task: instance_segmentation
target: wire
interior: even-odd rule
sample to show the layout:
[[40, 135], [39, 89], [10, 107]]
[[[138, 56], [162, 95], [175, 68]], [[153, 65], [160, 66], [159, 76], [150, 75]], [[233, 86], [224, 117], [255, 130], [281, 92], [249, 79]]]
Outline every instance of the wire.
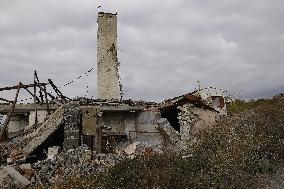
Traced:
[[82, 74], [78, 77], [76, 79], [72, 80], [69, 82], [61, 86], [60, 88], [67, 86], [71, 84], [85, 76], [89, 76], [89, 72], [90, 74], [94, 69], [94, 67], [91, 68], [91, 69], [86, 72]]

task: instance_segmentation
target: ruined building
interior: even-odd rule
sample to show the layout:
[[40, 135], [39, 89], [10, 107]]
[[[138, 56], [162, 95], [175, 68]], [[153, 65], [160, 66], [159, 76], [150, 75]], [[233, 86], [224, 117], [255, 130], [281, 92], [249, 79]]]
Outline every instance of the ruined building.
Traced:
[[[20, 83], [16, 86], [0, 88], [0, 91], [9, 90], [17, 90], [17, 94], [14, 101], [7, 100], [3, 98], [0, 99], [6, 103], [0, 103], [0, 113], [7, 115], [6, 121], [1, 128], [1, 140], [11, 145], [1, 156], [1, 161], [16, 161], [20, 159], [29, 161], [33, 161], [38, 159], [43, 158], [45, 150], [52, 146], [59, 146], [64, 149], [74, 148], [84, 144], [88, 145], [90, 149], [97, 152], [114, 153], [123, 144], [143, 143], [162, 151], [169, 148], [179, 148], [191, 141], [197, 133], [202, 129], [213, 126], [215, 122], [221, 116], [226, 114], [226, 105], [223, 92], [224, 91], [212, 88], [203, 89], [177, 97], [166, 100], [160, 103], [126, 100], [121, 100], [121, 87], [119, 82], [117, 48], [117, 15], [114, 14], [98, 12], [97, 55], [97, 99], [88, 99], [84, 98], [70, 99], [61, 93], [51, 80], [46, 83], [40, 83], [36, 74], [34, 84], [26, 85]], [[34, 103], [30, 104], [17, 104], [17, 99], [20, 89], [29, 91], [34, 99]], [[46, 85], [51, 85], [57, 95], [55, 96], [46, 90]], [[29, 90], [33, 87], [34, 91]]]

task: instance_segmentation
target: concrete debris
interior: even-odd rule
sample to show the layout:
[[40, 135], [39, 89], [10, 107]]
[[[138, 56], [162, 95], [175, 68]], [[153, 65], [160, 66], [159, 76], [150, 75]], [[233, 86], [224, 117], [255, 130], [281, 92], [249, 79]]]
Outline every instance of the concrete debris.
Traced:
[[185, 159], [190, 158], [194, 155], [192, 154], [188, 154], [190, 155], [182, 156], [182, 159]]
[[136, 151], [137, 146], [139, 143], [140, 142], [137, 142], [133, 143], [126, 147], [123, 151], [128, 155], [133, 155]]
[[63, 120], [63, 116], [64, 112], [66, 106], [63, 106], [59, 108], [51, 115], [49, 119], [42, 123], [40, 127], [35, 131], [29, 135], [25, 136], [25, 139], [28, 139], [30, 142], [25, 146], [23, 150], [26, 156], [30, 154], [40, 145], [54, 132], [56, 131], [61, 124]]
[[49, 147], [48, 150], [48, 155], [47, 159], [49, 160], [53, 160], [56, 156], [57, 155], [58, 155], [60, 151], [60, 147], [59, 146], [55, 146], [53, 147]]
[[5, 179], [9, 177], [8, 173], [3, 169], [0, 169], [0, 183], [4, 182]]
[[163, 118], [161, 118], [158, 123], [159, 126], [158, 129], [161, 134], [164, 138], [165, 148], [171, 149], [180, 145], [180, 140], [181, 138], [180, 133], [173, 128], [167, 119]]
[[161, 148], [162, 148], [161, 145], [157, 145], [155, 146], [151, 144], [147, 143], [137, 142], [136, 146], [136, 150], [134, 155], [137, 156], [147, 156], [159, 153], [162, 153], [163, 152]]
[[23, 174], [26, 178], [30, 179], [34, 176], [34, 172], [32, 168], [31, 164], [21, 164], [19, 167], [19, 168]]
[[[2, 168], [0, 176], [2, 186], [9, 187], [19, 187], [19, 182], [21, 187], [29, 185], [47, 187], [58, 181], [64, 181], [68, 175], [77, 174], [82, 174], [87, 175], [106, 170], [120, 161], [126, 158], [134, 158], [138, 156], [148, 156], [157, 153], [162, 153], [166, 150], [179, 150], [193, 140], [198, 131], [213, 125], [217, 119], [219, 113], [206, 106], [201, 106], [191, 103], [176, 103], [158, 108], [151, 106], [149, 109], [138, 107], [136, 103], [134, 106], [127, 104], [119, 104], [103, 102], [105, 105], [97, 105], [88, 107], [80, 105], [80, 101], [71, 102], [60, 107], [53, 113], [47, 117], [43, 123], [35, 125], [26, 130], [23, 135], [23, 139], [18, 142], [7, 141], [0, 144], [2, 154], [1, 158], [2, 166], [12, 162], [15, 167], [9, 167], [8, 171]], [[82, 119], [91, 119], [97, 122], [93, 124], [88, 124], [88, 127], [94, 126], [92, 135], [85, 135], [82, 131]], [[102, 154], [105, 145], [110, 145], [113, 150], [106, 151]], [[82, 116], [82, 110], [93, 117], [87, 116]], [[91, 109], [99, 109], [90, 114]], [[191, 95], [189, 99], [194, 99]], [[177, 120], [176, 124], [173, 120]], [[85, 120], [85, 123], [90, 120]]]
[[25, 160], [25, 157], [22, 151], [18, 148], [13, 148], [10, 153], [10, 158], [12, 162], [14, 162], [20, 160]]
[[31, 183], [28, 179], [23, 176], [11, 166], [6, 166], [2, 168], [7, 172], [9, 176], [15, 180], [15, 184], [16, 182], [19, 188], [24, 188], [31, 184]]
[[147, 156], [152, 155], [156, 153], [162, 153], [162, 147], [160, 146], [155, 146], [151, 144], [147, 143], [139, 142], [132, 142], [134, 143], [129, 142], [125, 142], [118, 145], [115, 151], [115, 153], [123, 157], [124, 156], [128, 157], [129, 158], [134, 158], [137, 156]]
[[14, 183], [14, 181], [12, 177], [10, 177], [7, 171], [4, 170], [6, 169], [0, 168], [0, 188], [3, 189], [1, 188], [6, 189], [14, 188], [16, 187], [16, 183]]
[[106, 170], [108, 167], [113, 166], [116, 162], [120, 161], [125, 157], [112, 154], [101, 154], [91, 151], [88, 147], [84, 145], [74, 149], [70, 149], [66, 151], [61, 153], [53, 159], [48, 159], [32, 164], [33, 167], [36, 171], [44, 186], [48, 186], [52, 183], [58, 180], [62, 180], [69, 175], [77, 174], [81, 174], [86, 175], [93, 174], [97, 172]]
[[5, 162], [9, 155], [11, 149], [13, 148], [14, 144], [13, 142], [4, 142], [0, 143], [0, 150], [1, 154], [0, 159], [0, 166], [2, 162]]

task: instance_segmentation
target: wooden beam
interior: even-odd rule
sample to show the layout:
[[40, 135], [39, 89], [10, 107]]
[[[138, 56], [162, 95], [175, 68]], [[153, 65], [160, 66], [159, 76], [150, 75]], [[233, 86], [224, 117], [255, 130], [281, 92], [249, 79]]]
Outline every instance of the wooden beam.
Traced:
[[12, 103], [14, 102], [0, 97], [0, 100], [10, 103]]
[[46, 87], [45, 85], [44, 88], [45, 100], [46, 106], [47, 104], [47, 110], [49, 116], [50, 113], [49, 104], [48, 99]]
[[37, 85], [36, 80], [36, 71], [34, 71], [34, 104], [35, 118], [35, 125], [37, 125], [38, 119], [37, 121], [37, 116], [36, 101], [36, 96], [37, 98], [36, 91], [36, 83]]
[[62, 98], [62, 99], [66, 101], [66, 99], [70, 99], [62, 94], [62, 93], [56, 86], [52, 81], [51, 79], [48, 79], [49, 82], [52, 87], [58, 96]]
[[61, 90], [60, 92], [54, 83], [53, 83], [51, 79], [48, 79], [48, 81], [56, 93], [59, 97], [62, 97], [63, 95], [61, 92]]
[[0, 141], [4, 140], [6, 133], [8, 125], [10, 121], [12, 115], [14, 111], [15, 107], [18, 97], [21, 86], [21, 84], [22, 86], [21, 81], [18, 86], [15, 98], [13, 102], [12, 107], [4, 123], [1, 131], [0, 132]]
[[[53, 101], [55, 103], [58, 105], [60, 105], [60, 106], [64, 104], [58, 100], [51, 94], [47, 92], [47, 94]], [[44, 90], [42, 86], [37, 86], [40, 88], [43, 90]]]
[[[52, 100], [56, 98], [51, 94], [47, 92], [47, 94]], [[40, 89], [44, 90], [42, 86], [39, 86]]]
[[[33, 98], [34, 96], [34, 94], [27, 88], [24, 89], [28, 92], [28, 93], [32, 95]], [[36, 95], [36, 98], [37, 102], [40, 102], [40, 100]]]
[[[41, 103], [44, 103], [44, 99], [43, 94], [41, 89], [39, 90], [41, 101]], [[38, 76], [36, 71], [35, 70], [35, 75], [36, 83], [40, 83], [39, 80]]]
[[[38, 87], [48, 85], [48, 83], [38, 83], [34, 84], [30, 84], [26, 85], [21, 84], [20, 88], [25, 88], [23, 89], [30, 88], [36, 86]], [[19, 85], [15, 85], [17, 86], [7, 87], [0, 88], [0, 91], [5, 91], [9, 90], [18, 89]]]

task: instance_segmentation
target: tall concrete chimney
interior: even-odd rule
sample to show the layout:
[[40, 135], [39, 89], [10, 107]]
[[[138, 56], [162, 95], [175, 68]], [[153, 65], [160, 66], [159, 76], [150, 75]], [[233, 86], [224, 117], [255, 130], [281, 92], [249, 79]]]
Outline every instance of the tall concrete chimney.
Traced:
[[97, 21], [98, 25], [97, 38], [97, 98], [100, 99], [107, 100], [116, 99], [120, 99], [120, 91], [119, 80], [118, 69], [117, 46], [117, 14], [99, 12]]

